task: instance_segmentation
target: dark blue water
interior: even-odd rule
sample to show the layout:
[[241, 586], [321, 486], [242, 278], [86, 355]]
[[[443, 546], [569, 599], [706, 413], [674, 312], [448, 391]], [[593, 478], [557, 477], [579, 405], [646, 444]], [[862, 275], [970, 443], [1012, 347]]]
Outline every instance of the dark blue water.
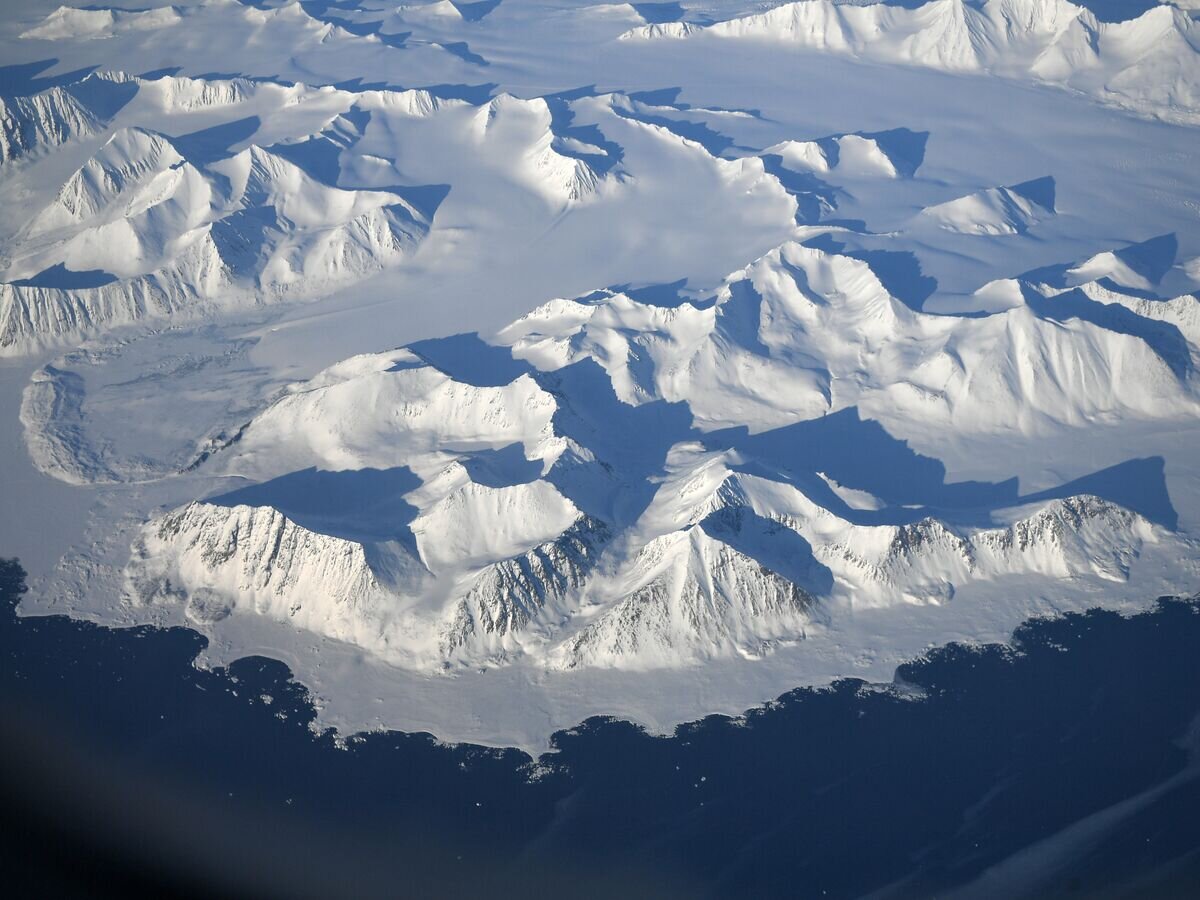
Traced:
[[658, 739], [618, 720], [594, 719], [555, 737], [556, 751], [535, 763], [519, 751], [440, 746], [427, 735], [374, 734], [339, 747], [331, 734], [313, 734], [311, 701], [282, 664], [254, 657], [214, 672], [192, 668], [204, 638], [188, 630], [108, 629], [57, 617], [17, 619], [21, 574], [15, 563], [0, 564], [0, 717], [4, 730], [3, 799], [12, 827], [0, 845], [7, 884], [49, 896], [98, 896], [108, 890], [270, 896], [619, 896], [856, 897], [887, 888], [882, 896], [943, 897], [999, 866], [983, 896], [1200, 896], [1200, 782], [1190, 776], [1186, 737], [1200, 713], [1200, 604], [1169, 599], [1135, 618], [1097, 612], [1026, 625], [1012, 649], [947, 647], [901, 669], [898, 676], [924, 696], [847, 680], [828, 690], [796, 690], [739, 722], [715, 716]]

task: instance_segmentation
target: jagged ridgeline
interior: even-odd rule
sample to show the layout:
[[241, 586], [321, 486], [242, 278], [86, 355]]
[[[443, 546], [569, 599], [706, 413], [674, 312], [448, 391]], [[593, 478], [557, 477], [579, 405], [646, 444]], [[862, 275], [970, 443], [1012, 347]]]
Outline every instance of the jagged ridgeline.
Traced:
[[[20, 402], [21, 458], [96, 504], [29, 602], [123, 623], [189, 624], [209, 637], [209, 661], [275, 651], [350, 728], [416, 724], [444, 737], [533, 742], [600, 709], [662, 726], [852, 673], [874, 678], [947, 639], [1002, 640], [1030, 616], [1104, 606], [1125, 611], [1160, 593], [1194, 590], [1197, 467], [1188, 452], [1200, 417], [1200, 235], [1195, 231], [1194, 128], [1200, 121], [1200, 17], [1192, 0], [1140, 5], [1120, 23], [1067, 0], [807, 0], [777, 5], [404, 3], [200, 0], [151, 10], [99, 5], [33, 12], [13, 30], [27, 64], [2, 67], [0, 197], [16, 211], [0, 220], [0, 355], [16, 358], [7, 409]], [[25, 478], [20, 488], [39, 500], [45, 479]], [[28, 501], [51, 524], [61, 507]]]
[[[411, 349], [354, 357], [287, 391], [198, 470], [248, 478], [253, 486], [172, 512], [144, 527], [126, 576], [133, 603], [182, 605], [198, 624], [251, 612], [353, 643], [401, 666], [422, 670], [531, 661], [553, 669], [686, 667], [711, 659], [758, 659], [842, 627], [855, 610], [905, 605], [966, 610], [1006, 591], [1121, 589], [1143, 558], [1187, 552], [1166, 505], [1116, 489], [1118, 479], [1099, 476], [1023, 497], [1014, 482], [945, 484], [944, 470], [870, 421], [938, 423], [964, 434], [1034, 433], [1101, 415], [1173, 416], [1198, 411], [1194, 374], [1196, 297], [1173, 300], [1187, 359], [1172, 358], [1153, 338], [1058, 314], [1058, 304], [1095, 290], [1139, 304], [1110, 278], [1095, 287], [1078, 273], [1120, 275], [1117, 256], [1032, 274], [1015, 285], [1030, 301], [985, 318], [925, 315], [892, 298], [865, 260], [789, 242], [730, 276], [713, 297], [666, 304], [613, 290], [547, 303], [500, 332], [492, 348], [477, 340], [475, 357], [493, 362], [494, 375], [456, 376], [452, 353], [435, 340]], [[298, 476], [312, 481], [311, 495], [371, 496], [355, 513], [300, 499]], [[1023, 374], [1031, 368], [1044, 374], [1033, 392]]]
[[801, 0], [717, 23], [680, 21], [644, 25], [622, 34], [624, 40], [696, 39], [777, 42], [878, 62], [925, 67], [961, 74], [984, 73], [1045, 83], [1085, 93], [1103, 102], [1169, 118], [1197, 121], [1197, 80], [1200, 70], [1196, 49], [1200, 26], [1184, 4], [1163, 3], [1123, 22], [1102, 22], [1088, 7], [1065, 0], [932, 0], [923, 4], [847, 2], [832, 0]]
[[[476, 154], [552, 211], [591, 197], [614, 162], [605, 149], [556, 134], [548, 101], [502, 95], [478, 105], [420, 90], [355, 92], [241, 79], [209, 81], [167, 75], [152, 80], [107, 73], [26, 96], [0, 98], [0, 178], [27, 179], [48, 156], [89, 154], [23, 227], [6, 237], [0, 286], [0, 354], [27, 353], [134, 323], [195, 320], [292, 299], [314, 299], [404, 262], [426, 236], [445, 186], [412, 185], [397, 168], [389, 138], [394, 128], [417, 140], [430, 133]], [[315, 131], [294, 130], [288, 114], [296, 106], [320, 109]], [[220, 113], [226, 122], [195, 132], [184, 132], [196, 113]], [[255, 142], [265, 131], [286, 135], [265, 146]]]

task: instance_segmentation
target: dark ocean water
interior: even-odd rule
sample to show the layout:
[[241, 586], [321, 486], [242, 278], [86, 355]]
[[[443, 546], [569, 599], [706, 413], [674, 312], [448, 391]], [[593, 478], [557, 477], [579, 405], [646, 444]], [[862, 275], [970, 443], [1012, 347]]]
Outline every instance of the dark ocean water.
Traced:
[[272, 896], [673, 896], [764, 897], [953, 896], [974, 882], [975, 897], [1200, 897], [1200, 783], [1189, 748], [1200, 748], [1200, 603], [1162, 599], [1152, 611], [1130, 618], [1098, 612], [1027, 624], [1011, 648], [947, 646], [899, 670], [903, 691], [846, 680], [827, 690], [796, 690], [739, 721], [717, 716], [681, 728], [672, 738], [651, 737], [626, 722], [596, 718], [555, 737], [556, 751], [535, 762], [519, 751], [440, 745], [427, 735], [381, 732], [339, 744], [331, 734], [313, 734], [311, 701], [282, 663], [252, 657], [218, 671], [199, 671], [191, 664], [204, 639], [188, 629], [107, 629], [58, 617], [16, 618], [22, 575], [14, 563], [0, 563], [0, 717], [4, 730], [3, 799], [10, 823], [0, 859], [14, 895], [94, 896], [138, 892]]

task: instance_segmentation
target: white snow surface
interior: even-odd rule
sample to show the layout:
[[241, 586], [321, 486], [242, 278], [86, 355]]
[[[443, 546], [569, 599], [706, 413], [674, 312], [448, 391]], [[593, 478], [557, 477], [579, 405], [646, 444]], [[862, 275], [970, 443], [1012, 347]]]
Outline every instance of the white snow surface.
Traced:
[[1118, 23], [1065, 0], [930, 0], [922, 5], [810, 0], [773, 6], [729, 0], [681, 3], [676, 21], [650, 23], [633, 5], [504, 0], [481, 17], [446, 2], [396, 5], [203, 0], [129, 7], [23, 0], [0, 27], [7, 71], [0, 93], [0, 403], [0, 554], [19, 556], [32, 577], [22, 614], [62, 613], [111, 625], [183, 624], [207, 635], [206, 666], [257, 653], [283, 659], [317, 699], [321, 721], [347, 732], [387, 727], [534, 750], [590, 714], [622, 715], [658, 731], [712, 712], [737, 713], [794, 687], [850, 676], [886, 682], [900, 663], [944, 642], [1005, 641], [1024, 619], [1098, 607], [1129, 611], [1200, 586], [1200, 21], [1188, 3], [1165, 4]]
[[1197, 57], [1200, 26], [1186, 9], [1163, 4], [1125, 22], [1102, 22], [1084, 6], [1064, 0], [932, 0], [916, 6], [822, 0], [802, 0], [703, 26], [683, 21], [640, 26], [621, 35], [628, 40], [704, 38], [784, 42], [792, 45], [893, 64], [922, 66], [955, 73], [986, 73], [1053, 84], [1086, 93], [1104, 101], [1158, 115], [1195, 121], [1200, 103], [1200, 61]]

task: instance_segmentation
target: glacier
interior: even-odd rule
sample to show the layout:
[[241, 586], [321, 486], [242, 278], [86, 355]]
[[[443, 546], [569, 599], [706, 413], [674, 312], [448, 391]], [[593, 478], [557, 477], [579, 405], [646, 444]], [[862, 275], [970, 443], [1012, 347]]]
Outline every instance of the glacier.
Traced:
[[1161, 593], [1194, 593], [1200, 580], [1200, 148], [1200, 18], [1185, 2], [1166, 3], [1116, 22], [1070, 0], [685, 2], [674, 9], [509, 0], [469, 14], [446, 1], [382, 9], [356, 2], [198, 0], [133, 8], [26, 1], [0, 31], [0, 202], [12, 212], [0, 225], [0, 487], [8, 500], [0, 540], [34, 575], [22, 614], [61, 612], [109, 625], [185, 625], [206, 635], [205, 666], [256, 653], [284, 660], [318, 700], [321, 722], [348, 732], [390, 727], [531, 750], [592, 713], [624, 716], [657, 731], [712, 712], [738, 713], [793, 687], [851, 675], [880, 680], [934, 645], [1004, 640], [1025, 619], [1099, 607], [1135, 612]]

